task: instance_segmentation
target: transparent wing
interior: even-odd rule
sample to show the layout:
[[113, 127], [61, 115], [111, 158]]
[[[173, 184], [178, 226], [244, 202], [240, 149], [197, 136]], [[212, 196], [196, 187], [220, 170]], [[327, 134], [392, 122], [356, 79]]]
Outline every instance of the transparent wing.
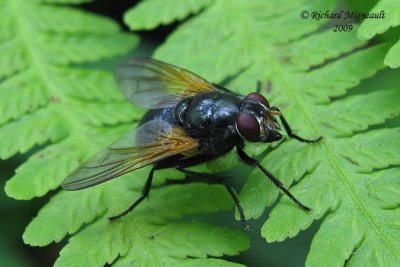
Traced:
[[118, 67], [115, 72], [115, 77], [118, 87], [127, 98], [135, 105], [151, 109], [158, 108], [163, 108], [170, 107], [175, 105], [184, 98], [198, 94], [198, 93], [212, 91], [217, 89], [213, 85], [202, 78], [191, 72], [163, 62], [152, 59], [137, 58], [133, 58]]
[[153, 120], [142, 125], [135, 130], [128, 133], [119, 139], [107, 148], [95, 155], [72, 172], [62, 183], [62, 187], [67, 190], [77, 190], [93, 186], [104, 182], [168, 157], [179, 154], [189, 156], [196, 153], [198, 146], [197, 140], [189, 137], [186, 134], [181, 128], [173, 126], [167, 122], [160, 120]]

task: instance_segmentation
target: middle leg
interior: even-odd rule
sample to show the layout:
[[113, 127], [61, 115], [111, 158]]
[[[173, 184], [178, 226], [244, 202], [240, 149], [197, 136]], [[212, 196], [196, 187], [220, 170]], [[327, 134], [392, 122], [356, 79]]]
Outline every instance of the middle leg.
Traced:
[[248, 230], [251, 228], [247, 225], [243, 210], [240, 204], [239, 200], [234, 191], [232, 187], [228, 182], [226, 178], [224, 177], [217, 176], [212, 174], [202, 173], [194, 171], [188, 170], [180, 166], [177, 166], [176, 169], [181, 172], [190, 176], [197, 177], [204, 179], [216, 184], [223, 184], [232, 198], [238, 210], [241, 223], [244, 230]]
[[153, 178], [154, 171], [157, 170], [157, 166], [155, 165], [154, 165], [150, 172], [142, 191], [141, 195], [132, 203], [130, 207], [123, 212], [119, 214], [108, 218], [111, 221], [113, 221], [120, 218], [124, 216], [130, 212], [148, 196], [150, 191]]

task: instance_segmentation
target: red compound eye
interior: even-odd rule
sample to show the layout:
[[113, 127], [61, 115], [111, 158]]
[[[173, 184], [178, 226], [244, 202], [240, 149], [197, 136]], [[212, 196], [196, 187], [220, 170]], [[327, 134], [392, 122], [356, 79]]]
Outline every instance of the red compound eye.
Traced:
[[241, 136], [250, 141], [259, 141], [260, 135], [260, 127], [258, 122], [255, 117], [252, 116], [245, 113], [241, 113], [238, 117], [236, 122], [237, 128]]
[[258, 93], [254, 92], [249, 94], [248, 94], [247, 98], [250, 99], [260, 102], [264, 105], [269, 108], [270, 106], [268, 101], [265, 97]]

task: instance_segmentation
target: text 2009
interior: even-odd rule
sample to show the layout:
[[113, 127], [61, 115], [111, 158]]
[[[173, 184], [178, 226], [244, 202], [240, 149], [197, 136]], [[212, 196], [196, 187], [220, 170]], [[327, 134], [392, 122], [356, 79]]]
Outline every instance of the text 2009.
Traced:
[[334, 29], [332, 30], [335, 32], [349, 32], [353, 30], [353, 25], [335, 25]]

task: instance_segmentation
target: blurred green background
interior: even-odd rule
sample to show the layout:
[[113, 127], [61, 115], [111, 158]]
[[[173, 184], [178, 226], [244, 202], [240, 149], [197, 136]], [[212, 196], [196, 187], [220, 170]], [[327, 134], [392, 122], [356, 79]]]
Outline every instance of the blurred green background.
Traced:
[[[52, 266], [60, 249], [65, 243], [55, 244], [42, 248], [30, 247], [24, 244], [21, 237], [24, 229], [31, 219], [38, 211], [40, 207], [46, 203], [52, 194], [48, 194], [42, 198], [29, 201], [17, 201], [7, 197], [4, 190], [0, 190], [0, 212], [1, 216], [0, 227], [0, 266]], [[259, 231], [268, 214], [268, 210], [264, 216], [255, 221], [249, 222], [253, 230], [247, 233], [251, 236], [252, 249], [233, 258], [234, 261], [251, 266], [303, 266], [313, 236], [318, 227], [318, 222], [311, 227], [294, 238], [278, 243], [267, 244], [260, 236]], [[116, 1], [98, 0], [91, 3], [80, 5], [80, 8], [110, 17], [119, 22], [124, 30], [128, 29], [122, 22], [122, 16], [125, 11], [135, 5], [139, 1], [130, 1], [122, 0]], [[164, 27], [160, 27], [151, 31], [138, 32], [142, 42], [134, 53], [138, 55], [150, 55], [155, 48], [165, 40], [166, 36], [176, 28], [178, 23]], [[4, 189], [5, 182], [13, 175], [14, 171], [30, 154], [22, 156], [16, 156], [6, 161], [0, 161], [0, 186]], [[386, 85], [395, 84], [400, 71], [386, 70], [359, 85], [358, 88], [370, 88], [383, 83], [379, 82], [384, 80]], [[207, 215], [207, 219], [224, 226], [231, 226], [240, 230], [240, 224], [233, 219], [233, 211]], [[354, 0], [352, 1], [342, 1], [339, 8], [366, 12], [378, 1], [372, 0], [361, 1]], [[240, 178], [244, 176], [251, 170], [247, 167], [239, 166], [233, 171], [235, 188], [240, 189], [244, 181]], [[112, 70], [119, 59], [114, 59], [96, 63], [97, 68], [100, 64], [106, 69]], [[393, 35], [398, 35], [398, 29], [393, 29], [384, 36], [378, 38], [389, 38]], [[399, 125], [399, 119], [387, 121], [386, 123]], [[357, 91], [356, 87], [353, 92]]]

